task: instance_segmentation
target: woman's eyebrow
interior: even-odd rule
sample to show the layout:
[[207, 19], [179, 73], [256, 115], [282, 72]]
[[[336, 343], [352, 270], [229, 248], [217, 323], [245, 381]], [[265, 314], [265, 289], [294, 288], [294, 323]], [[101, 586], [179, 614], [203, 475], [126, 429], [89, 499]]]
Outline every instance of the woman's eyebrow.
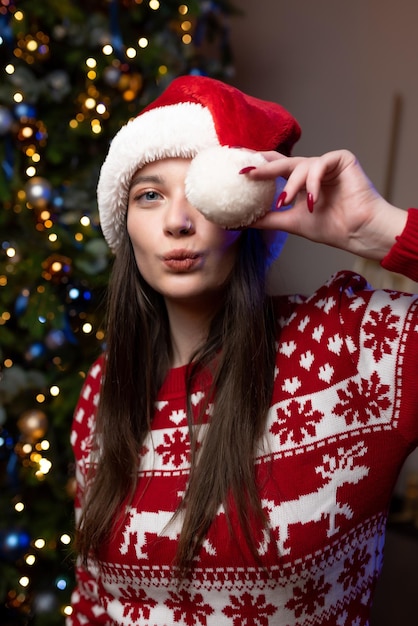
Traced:
[[163, 179], [159, 176], [155, 175], [145, 175], [137, 174], [139, 175], [133, 177], [131, 181], [130, 188], [137, 184], [161, 184], [163, 183]]

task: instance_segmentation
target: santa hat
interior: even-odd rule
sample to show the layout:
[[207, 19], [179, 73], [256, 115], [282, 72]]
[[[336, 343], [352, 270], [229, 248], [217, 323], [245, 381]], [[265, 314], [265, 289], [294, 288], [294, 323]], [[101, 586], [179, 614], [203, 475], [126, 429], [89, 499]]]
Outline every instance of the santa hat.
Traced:
[[130, 183], [135, 172], [146, 163], [170, 157], [180, 157], [193, 159], [186, 182], [186, 194], [190, 202], [208, 218], [230, 228], [248, 224], [269, 209], [274, 196], [274, 183], [263, 181], [256, 182], [238, 173], [242, 167], [259, 164], [262, 158], [258, 151], [277, 150], [287, 155], [300, 135], [300, 127], [294, 118], [280, 105], [252, 97], [225, 83], [208, 77], [187, 75], [173, 80], [163, 93], [116, 134], [101, 170], [98, 186], [98, 202], [102, 231], [111, 249], [117, 251], [125, 221]]

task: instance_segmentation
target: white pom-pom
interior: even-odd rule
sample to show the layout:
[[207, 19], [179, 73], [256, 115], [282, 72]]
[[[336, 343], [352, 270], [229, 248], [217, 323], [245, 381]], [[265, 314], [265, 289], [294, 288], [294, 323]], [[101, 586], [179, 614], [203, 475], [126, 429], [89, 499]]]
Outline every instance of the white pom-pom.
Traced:
[[255, 220], [265, 214], [271, 207], [274, 199], [276, 187], [274, 180], [255, 181], [246, 176], [238, 173], [243, 168], [249, 166], [258, 166], [266, 162], [261, 154], [243, 149], [238, 149], [220, 146], [203, 149], [192, 161], [185, 181], [186, 195], [190, 203], [197, 209], [209, 220], [227, 228], [238, 228], [249, 225]]

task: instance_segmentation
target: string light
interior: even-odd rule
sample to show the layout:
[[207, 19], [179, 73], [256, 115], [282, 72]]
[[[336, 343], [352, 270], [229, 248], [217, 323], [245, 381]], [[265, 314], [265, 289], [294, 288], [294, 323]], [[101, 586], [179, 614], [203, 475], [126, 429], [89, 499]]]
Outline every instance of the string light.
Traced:
[[[89, 302], [94, 296], [88, 285], [90, 275], [101, 273], [108, 263], [107, 250], [102, 251], [96, 238], [97, 218], [81, 213], [90, 211], [90, 197], [76, 194], [84, 188], [69, 176], [68, 158], [71, 146], [65, 145], [65, 134], [78, 145], [94, 135], [95, 155], [102, 152], [101, 134], [114, 125], [116, 104], [122, 103], [129, 116], [145, 103], [152, 92], [148, 78], [151, 70], [156, 80], [188, 70], [191, 53], [187, 52], [183, 68], [178, 65], [181, 45], [192, 43], [193, 19], [186, 4], [173, 5], [169, 26], [158, 37], [156, 31], [145, 27], [143, 32], [152, 34], [152, 40], [133, 30], [127, 45], [117, 23], [108, 29], [100, 23], [92, 36], [94, 45], [100, 40], [98, 53], [87, 47], [82, 58], [82, 88], [61, 61], [64, 47], [64, 58], [70, 55], [73, 38], [71, 16], [54, 24], [51, 38], [41, 31], [42, 15], [34, 23], [28, 14], [16, 9], [17, 0], [0, 0], [0, 16], [10, 15], [11, 30], [1, 28], [0, 45], [4, 52], [8, 48], [10, 59], [2, 70], [10, 106], [3, 102], [3, 112], [11, 115], [2, 122], [7, 142], [15, 143], [20, 156], [11, 164], [13, 170], [19, 168], [19, 178], [27, 178], [2, 209], [17, 222], [17, 218], [33, 220], [33, 235], [41, 235], [37, 241], [0, 243], [0, 287], [10, 287], [12, 277], [17, 279], [19, 299], [10, 300], [5, 292], [0, 317], [0, 326], [9, 331], [29, 326], [29, 339], [16, 363], [3, 351], [2, 373], [15, 366], [17, 371], [22, 359], [25, 371], [39, 376], [34, 385], [43, 390], [25, 389], [25, 400], [30, 403], [31, 412], [45, 415], [44, 429], [35, 432], [29, 421], [27, 432], [20, 428], [10, 448], [30, 481], [30, 487], [49, 478], [52, 484], [60, 464], [54, 462], [56, 451], [47, 436], [49, 406], [65, 387], [60, 374], [71, 370], [63, 344], [75, 345], [80, 334], [88, 336], [86, 344], [91, 346], [91, 340], [103, 343], [106, 334], [90, 316]], [[72, 576], [55, 574], [46, 597], [36, 589], [26, 590], [39, 574], [32, 568], [30, 577], [25, 570], [14, 578], [16, 588], [6, 596], [10, 607], [37, 612], [46, 600], [55, 602], [54, 609], [66, 616], [71, 615], [73, 608], [54, 596], [57, 592], [66, 594]], [[61, 528], [54, 539], [48, 532], [31, 540], [19, 556], [18, 568], [43, 566], [36, 550], [54, 551], [58, 546], [60, 554], [72, 541], [71, 536]], [[12, 516], [22, 523], [31, 513], [31, 500], [14, 495], [10, 500]], [[124, 0], [121, 6], [135, 10], [141, 4], [146, 16], [162, 7], [161, 0]], [[45, 114], [46, 129], [37, 116], [46, 110], [56, 110], [64, 137], [57, 137], [54, 115]], [[38, 276], [28, 268], [22, 283], [17, 271], [30, 263], [41, 266]], [[64, 259], [72, 245], [73, 250], [83, 250], [78, 258]], [[53, 68], [47, 63], [42, 76], [42, 64], [50, 55], [54, 60]], [[42, 189], [38, 198], [33, 196], [37, 178]], [[45, 108], [42, 101], [47, 89], [50, 106]], [[48, 373], [54, 373], [59, 384], [51, 384]], [[7, 153], [1, 163], [7, 176]], [[29, 74], [34, 80], [25, 80], [25, 65]], [[68, 496], [74, 497], [73, 489], [66, 486]], [[84, 379], [87, 373], [79, 370], [78, 377]], [[164, 59], [159, 67], [154, 64], [157, 58]], [[145, 53], [152, 42], [152, 54]], [[58, 54], [53, 48], [57, 41], [59, 45]], [[59, 168], [65, 173], [59, 181]], [[43, 369], [44, 357], [49, 364]], [[16, 426], [22, 416], [16, 415]], [[52, 136], [48, 141], [47, 127]], [[157, 54], [162, 46], [164, 54]]]
[[68, 581], [64, 578], [60, 577], [56, 579], [55, 584], [58, 589], [61, 590], [61, 591], [66, 589], [68, 584]]
[[96, 106], [96, 102], [94, 98], [87, 98], [84, 103], [87, 109], [94, 109]]
[[99, 134], [102, 130], [100, 122], [98, 119], [93, 119], [91, 122], [92, 133]]
[[39, 471], [35, 473], [38, 476], [40, 474], [44, 475], [48, 473], [52, 467], [52, 462], [48, 459], [47, 459], [43, 457], [38, 460], [39, 467]]
[[27, 47], [28, 50], [33, 52], [33, 51], [37, 50], [38, 46], [38, 45], [37, 41], [33, 40], [29, 40], [26, 47]]
[[189, 31], [191, 29], [192, 25], [190, 21], [186, 20], [181, 23], [181, 29], [185, 31]]

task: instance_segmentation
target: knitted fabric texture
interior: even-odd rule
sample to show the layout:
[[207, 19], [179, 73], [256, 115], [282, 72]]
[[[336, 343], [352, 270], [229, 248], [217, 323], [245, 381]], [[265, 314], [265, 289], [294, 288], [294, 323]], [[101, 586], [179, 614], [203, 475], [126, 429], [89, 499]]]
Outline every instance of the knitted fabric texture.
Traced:
[[[141, 453], [138, 491], [119, 531], [108, 545], [103, 546], [99, 563], [78, 568], [78, 582], [73, 594], [73, 615], [67, 619], [67, 626], [106, 624], [132, 625], [232, 626], [243, 624], [286, 626], [308, 625], [368, 624], [373, 590], [382, 565], [385, 523], [393, 484], [405, 458], [418, 441], [416, 370], [418, 363], [418, 296], [387, 291], [373, 291], [359, 275], [342, 271], [309, 297], [277, 298], [278, 327], [274, 391], [264, 433], [254, 462], [260, 498], [269, 522], [267, 531], [254, 527], [254, 537], [263, 567], [255, 561], [247, 547], [237, 524], [230, 534], [223, 510], [219, 510], [199, 554], [191, 581], [178, 586], [171, 574], [181, 520], [170, 521], [185, 489], [188, 476], [190, 444], [186, 419], [186, 396], [183, 367], [170, 371], [160, 391], [150, 434]], [[78, 492], [76, 504], [77, 514], [90, 460], [91, 438], [100, 385], [102, 363], [99, 359], [87, 377], [74, 418], [72, 437], [77, 466]], [[407, 229], [385, 261], [395, 272], [403, 244], [418, 223], [416, 211], [412, 212]], [[209, 388], [203, 378], [192, 391], [192, 402], [197, 411]]]

